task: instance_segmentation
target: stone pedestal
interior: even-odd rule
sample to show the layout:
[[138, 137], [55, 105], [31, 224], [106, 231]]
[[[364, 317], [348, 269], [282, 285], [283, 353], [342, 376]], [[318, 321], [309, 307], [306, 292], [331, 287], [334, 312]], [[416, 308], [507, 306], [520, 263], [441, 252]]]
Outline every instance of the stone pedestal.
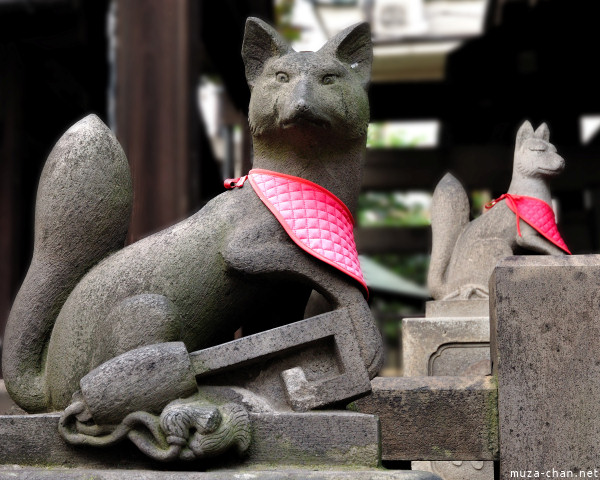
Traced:
[[527, 476], [527, 471], [538, 472], [557, 477], [593, 478], [599, 476], [600, 443], [600, 347], [600, 255], [509, 257], [498, 264], [491, 280], [491, 349], [494, 372], [498, 377], [500, 445], [500, 478], [509, 478], [514, 471], [520, 472], [517, 476]]
[[[426, 314], [424, 318], [404, 318], [402, 324], [402, 339], [403, 367], [405, 376], [454, 376], [485, 375], [490, 374], [489, 317], [489, 301], [485, 300], [429, 301], [426, 305]], [[457, 461], [450, 462], [412, 462], [413, 469], [424, 470], [436, 473], [446, 480], [494, 480], [493, 461]]]
[[102, 449], [67, 445], [58, 433], [59, 414], [18, 415], [0, 415], [0, 478], [47, 479], [70, 479], [93, 478], [100, 480], [168, 480], [172, 479], [215, 480], [230, 478], [348, 479], [401, 480], [441, 480], [430, 472], [392, 471], [379, 469], [381, 445], [379, 420], [376, 416], [345, 411], [322, 411], [302, 413], [250, 413], [253, 436], [252, 444], [243, 458], [227, 452], [216, 459], [175, 464], [161, 464], [146, 457], [127, 441]]

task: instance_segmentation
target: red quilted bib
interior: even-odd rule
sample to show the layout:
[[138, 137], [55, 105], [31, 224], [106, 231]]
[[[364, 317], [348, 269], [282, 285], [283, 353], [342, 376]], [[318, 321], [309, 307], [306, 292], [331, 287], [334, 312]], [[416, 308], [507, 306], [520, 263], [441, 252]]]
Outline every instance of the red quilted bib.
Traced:
[[247, 178], [259, 197], [277, 219], [293, 241], [306, 252], [347, 274], [359, 282], [368, 296], [368, 289], [361, 270], [353, 234], [354, 219], [345, 204], [333, 194], [324, 188], [305, 179], [267, 170], [253, 169], [244, 178], [225, 180], [225, 188], [242, 187]]
[[569, 254], [571, 254], [566, 244], [558, 231], [553, 210], [547, 203], [537, 198], [510, 194], [507, 193], [489, 203], [485, 208], [491, 208], [500, 201], [506, 199], [508, 207], [515, 213], [516, 217], [518, 234], [521, 236], [519, 220], [521, 218], [547, 239], [554, 244]]

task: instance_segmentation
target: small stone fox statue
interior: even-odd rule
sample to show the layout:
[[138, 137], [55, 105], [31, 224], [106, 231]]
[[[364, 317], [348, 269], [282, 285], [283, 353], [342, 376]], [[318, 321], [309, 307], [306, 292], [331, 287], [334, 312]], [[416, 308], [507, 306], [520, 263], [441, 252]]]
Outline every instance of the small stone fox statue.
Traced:
[[[126, 158], [116, 139], [98, 118], [90, 115], [70, 128], [52, 150], [41, 177], [36, 206], [35, 249], [31, 267], [14, 303], [7, 326], [3, 354], [3, 372], [9, 394], [25, 411], [38, 412], [66, 409], [84, 376], [106, 361], [137, 348], [167, 342], [183, 342], [190, 353], [227, 341], [240, 326], [247, 325], [258, 331], [301, 320], [311, 291], [318, 291], [335, 311], [342, 308], [349, 313], [360, 355], [371, 379], [382, 364], [381, 338], [358, 282], [299, 248], [249, 185], [223, 192], [194, 215], [173, 226], [123, 248], [131, 207], [131, 184]], [[258, 19], [248, 18], [242, 52], [251, 93], [249, 116], [254, 148], [254, 167], [317, 184], [333, 193], [351, 211], [355, 210], [361, 183], [369, 113], [367, 92], [373, 55], [369, 27], [365, 23], [346, 28], [316, 52], [294, 52], [272, 27]], [[124, 382], [123, 395], [129, 395]]]
[[[517, 132], [512, 180], [507, 193], [487, 206], [488, 210], [474, 221], [469, 221], [470, 208], [468, 198], [459, 181], [449, 173], [444, 176], [435, 189], [431, 206], [432, 251], [428, 277], [428, 286], [432, 297], [437, 300], [485, 298], [489, 295], [488, 282], [496, 263], [502, 258], [524, 251], [532, 251], [540, 254], [559, 255], [569, 253], [555, 226], [548, 180], [563, 171], [564, 161], [549, 140], [549, 128], [543, 123], [535, 132], [531, 124], [526, 120]], [[545, 218], [546, 227], [541, 227], [534, 221], [527, 218]], [[545, 235], [545, 228], [552, 228], [551, 235]], [[533, 208], [526, 209], [531, 204]]]

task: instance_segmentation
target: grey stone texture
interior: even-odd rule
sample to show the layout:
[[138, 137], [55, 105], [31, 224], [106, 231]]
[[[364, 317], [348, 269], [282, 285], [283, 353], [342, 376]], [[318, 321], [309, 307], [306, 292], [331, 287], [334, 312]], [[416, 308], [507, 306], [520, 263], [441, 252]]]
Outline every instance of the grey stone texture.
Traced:
[[[51, 335], [56, 317], [69, 293], [86, 271], [103, 258], [123, 247], [133, 200], [132, 187], [127, 160], [121, 147], [112, 132], [93, 114], [71, 126], [60, 139], [50, 154], [41, 175], [36, 202], [34, 252], [30, 268], [12, 307], [5, 333], [2, 351], [2, 370], [8, 392], [18, 404], [29, 411], [43, 411], [49, 407], [47, 395], [44, 353]], [[74, 337], [74, 344], [63, 353], [67, 356], [75, 353], [81, 342]]]
[[[290, 466], [334, 467], [339, 466], [358, 468], [376, 468], [379, 463], [380, 437], [379, 422], [376, 416], [344, 411], [325, 411], [321, 412], [292, 413], [278, 412], [250, 414], [253, 443], [243, 455], [236, 455], [232, 452], [227, 453], [214, 461], [202, 460], [189, 463], [190, 468], [203, 469], [219, 466], [228, 467], [268, 465], [272, 468], [283, 468]], [[0, 464], [11, 464], [35, 466], [39, 465], [94, 468], [118, 466], [123, 469], [140, 468], [157, 468], [157, 462], [146, 457], [127, 442], [98, 449], [83, 445], [74, 447], [66, 444], [57, 431], [60, 414], [38, 414], [0, 416]]]
[[[404, 375], [409, 376], [453, 376], [488, 375], [490, 371], [489, 320], [489, 299], [430, 301], [426, 303], [426, 318], [404, 318], [402, 325], [402, 346]], [[456, 460], [452, 462], [412, 462], [412, 468], [437, 473], [445, 480], [493, 480], [493, 462], [479, 460], [468, 462]]]
[[475, 461], [430, 462], [421, 462], [417, 461], [412, 463], [412, 469], [428, 471], [436, 474], [443, 478], [443, 480], [465, 480], [494, 479], [494, 466], [493, 462]]
[[509, 257], [498, 264], [491, 279], [491, 347], [493, 368], [498, 380], [500, 443], [500, 477], [508, 479], [510, 470], [568, 471], [591, 470], [598, 468], [600, 427], [600, 381], [600, 324], [597, 319], [600, 308], [600, 255], [583, 255], [570, 257], [530, 256]]
[[[323, 324], [344, 317], [346, 333], [321, 338], [332, 361], [342, 361], [336, 377], [319, 381], [303, 365], [289, 365], [282, 376], [288, 398], [297, 410], [308, 409], [353, 397], [368, 390], [367, 378], [375, 376], [382, 363], [381, 338], [363, 294], [354, 280], [299, 249], [249, 186], [225, 192], [188, 219], [121, 249], [130, 212], [131, 184], [125, 158], [112, 133], [93, 115], [71, 128], [58, 143], [50, 157], [39, 186], [35, 254], [29, 276], [12, 310], [3, 351], [7, 388], [18, 404], [32, 412], [66, 409], [65, 421], [74, 419], [80, 433], [103, 431], [85, 424], [91, 419], [112, 424], [139, 408], [135, 421], [145, 423], [143, 413], [158, 414], [166, 402], [192, 393], [192, 376], [185, 351], [194, 352], [221, 344], [241, 326], [253, 331], [261, 331], [302, 320], [307, 300], [314, 289], [326, 299], [333, 313]], [[294, 52], [268, 24], [252, 18], [247, 21], [242, 53], [252, 94], [249, 117], [254, 143], [254, 167], [302, 177], [326, 187], [354, 211], [360, 187], [369, 113], [367, 93], [373, 51], [368, 24], [355, 25], [336, 35], [319, 52]], [[242, 359], [261, 352], [249, 340], [235, 345], [251, 350], [239, 353]], [[234, 375], [228, 372], [210, 378], [219, 386]], [[85, 376], [98, 367], [106, 374]], [[101, 406], [91, 412], [85, 401]], [[312, 337], [306, 346], [318, 350]], [[115, 436], [122, 435], [124, 426], [115, 429]], [[81, 389], [84, 396], [72, 398]]]
[[470, 377], [378, 377], [372, 380], [372, 393], [367, 397], [357, 400], [353, 404], [358, 412], [375, 414], [380, 417], [382, 435], [382, 460], [432, 460], [471, 461], [494, 460], [498, 458], [498, 446], [496, 388], [491, 377], [475, 376]]
[[[489, 316], [471, 316], [463, 315], [446, 317], [404, 318], [402, 322], [402, 339], [403, 371], [405, 376], [435, 376], [475, 374], [485, 375], [490, 373], [489, 364]], [[472, 313], [479, 315], [478, 309]], [[450, 301], [445, 303], [462, 303]], [[466, 303], [477, 303], [475, 300]]]
[[[434, 192], [431, 210], [432, 238], [432, 253], [428, 279], [428, 284], [432, 297], [437, 300], [482, 298], [488, 297], [488, 282], [497, 261], [514, 254], [529, 251], [552, 255], [564, 255], [563, 251], [540, 235], [536, 230], [524, 221], [520, 221], [521, 236], [517, 233], [515, 215], [503, 201], [473, 221], [469, 221], [470, 211], [469, 200], [460, 182], [449, 173], [439, 183]], [[549, 179], [559, 174], [564, 169], [564, 160], [556, 153], [556, 149], [549, 141], [549, 129], [544, 123], [536, 131], [527, 120], [517, 132], [512, 181], [506, 193], [537, 198], [552, 206], [549, 184]]]
[[[197, 392], [197, 384], [234, 386], [249, 390], [248, 394], [259, 397], [258, 401], [270, 410], [304, 411], [354, 398], [369, 392], [371, 387], [367, 371], [360, 357], [358, 346], [353, 336], [352, 325], [344, 308], [314, 317], [188, 354], [183, 342], [172, 342], [141, 347], [107, 361], [86, 375], [80, 382], [82, 399], [90, 416], [100, 424], [119, 423], [123, 416], [139, 410], [161, 411], [171, 399], [190, 396]], [[124, 377], [130, 379], [127, 384], [117, 383], [113, 379]]]
[[261, 396], [276, 410], [287, 410], [304, 411], [344, 401], [368, 393], [371, 388], [368, 373], [361, 359], [359, 348], [353, 334], [353, 328], [347, 311], [343, 308], [301, 321], [197, 352], [190, 355], [199, 384], [215, 384], [215, 375], [221, 373], [227, 385], [235, 385], [249, 390]]
[[241, 470], [230, 470], [203, 472], [156, 472], [145, 470], [122, 470], [72, 469], [52, 468], [48, 469], [38, 468], [4, 467], [0, 466], [0, 480], [19, 478], [23, 480], [184, 480], [279, 480], [283, 479], [290, 480], [441, 480], [439, 476], [426, 472], [385, 470], [381, 469], [321, 470], [293, 468], [266, 470], [259, 469]]
[[10, 410], [14, 408], [18, 408], [9, 396], [5, 386], [4, 381], [0, 378], [0, 415], [7, 414]]

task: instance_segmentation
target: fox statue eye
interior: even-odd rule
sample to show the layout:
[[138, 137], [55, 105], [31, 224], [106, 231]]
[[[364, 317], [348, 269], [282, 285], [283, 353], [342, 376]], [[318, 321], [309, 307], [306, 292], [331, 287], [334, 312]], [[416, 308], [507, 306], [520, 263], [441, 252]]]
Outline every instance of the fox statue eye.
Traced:
[[329, 75], [325, 75], [322, 79], [322, 84], [327, 85], [329, 85], [335, 83], [336, 79], [336, 75], [330, 74]]
[[289, 82], [289, 78], [287, 74], [282, 72], [278, 72], [276, 75], [276, 80], [280, 83], [287, 83]]

